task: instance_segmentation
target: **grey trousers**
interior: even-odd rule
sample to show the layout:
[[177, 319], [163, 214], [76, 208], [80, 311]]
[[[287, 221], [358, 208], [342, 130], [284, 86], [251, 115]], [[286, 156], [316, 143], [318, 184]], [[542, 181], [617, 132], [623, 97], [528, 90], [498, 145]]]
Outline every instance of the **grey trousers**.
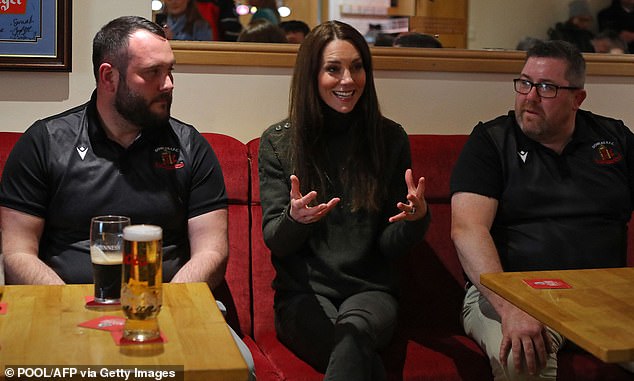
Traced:
[[386, 376], [381, 359], [377, 350], [389, 343], [395, 328], [398, 305], [396, 299], [388, 293], [377, 291], [369, 291], [354, 295], [342, 301], [332, 301], [322, 296], [311, 294], [297, 294], [278, 296], [275, 304], [276, 327], [278, 338], [299, 357], [321, 372], [325, 374], [325, 380], [385, 380]]
[[556, 380], [557, 370], [557, 352], [563, 345], [565, 340], [562, 335], [547, 327], [547, 333], [551, 341], [551, 346], [546, 366], [540, 373], [531, 377], [527, 372], [519, 372], [514, 368], [512, 354], [510, 353], [507, 361], [508, 367], [503, 367], [500, 361], [499, 353], [502, 337], [501, 319], [493, 307], [483, 295], [479, 292], [475, 286], [471, 286], [467, 291], [464, 301], [462, 319], [465, 332], [477, 342], [489, 358], [495, 381], [518, 380]]

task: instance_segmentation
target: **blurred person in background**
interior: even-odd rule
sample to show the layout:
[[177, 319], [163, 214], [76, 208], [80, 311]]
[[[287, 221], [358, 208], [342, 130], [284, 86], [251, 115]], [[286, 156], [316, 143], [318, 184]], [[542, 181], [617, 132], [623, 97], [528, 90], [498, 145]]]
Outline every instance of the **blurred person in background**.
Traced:
[[393, 33], [382, 33], [384, 32], [377, 34], [374, 42], [373, 46], [380, 47], [392, 47], [395, 39], [397, 35]]
[[292, 43], [302, 43], [306, 35], [310, 32], [310, 28], [305, 22], [298, 20], [291, 20], [287, 21], [284, 21], [279, 24], [279, 27], [285, 32], [286, 36], [287, 42]]
[[234, 0], [196, 0], [196, 4], [200, 13], [210, 25], [212, 29], [214, 40], [221, 41], [237, 41], [238, 36], [242, 29], [242, 25], [239, 20]]
[[274, 25], [279, 25], [281, 18], [277, 9], [277, 5], [276, 0], [250, 0], [249, 3], [252, 6], [257, 8], [257, 10], [252, 16], [250, 23], [256, 20], [263, 19], [267, 20]]
[[393, 47], [408, 47], [431, 48], [442, 48], [442, 44], [433, 36], [427, 34], [423, 34], [416, 32], [406, 32], [398, 35], [393, 42]]
[[165, 22], [163, 25], [161, 18], [157, 16], [157, 23], [164, 27], [167, 38], [175, 40], [209, 41], [213, 40], [213, 33], [210, 25], [200, 13], [194, 0], [164, 0], [165, 9], [164, 13], [166, 17], [164, 17]]
[[285, 34], [283, 30], [277, 26], [264, 19], [259, 19], [249, 23], [246, 28], [243, 29], [238, 38], [238, 42], [250, 42], [273, 43], [285, 43], [287, 42]]
[[516, 50], [525, 51], [526, 51], [532, 47], [537, 43], [541, 42], [541, 40], [530, 36], [526, 36], [520, 40], [516, 46]]
[[634, 0], [613, 0], [612, 4], [599, 12], [597, 17], [599, 26], [599, 31], [612, 30], [618, 33], [620, 38], [627, 43], [628, 46], [627, 51], [631, 53], [634, 52]]
[[591, 31], [593, 23], [593, 15], [586, 0], [574, 0], [569, 3], [569, 17], [567, 21], [558, 23], [552, 28], [548, 29], [548, 35], [550, 40], [561, 40], [566, 41], [574, 45], [582, 52], [594, 52], [594, 48], [591, 42], [595, 34]]
[[623, 54], [628, 52], [627, 45], [620, 37], [616, 31], [610, 30], [606, 30], [596, 35], [592, 42], [594, 49], [596, 53]]

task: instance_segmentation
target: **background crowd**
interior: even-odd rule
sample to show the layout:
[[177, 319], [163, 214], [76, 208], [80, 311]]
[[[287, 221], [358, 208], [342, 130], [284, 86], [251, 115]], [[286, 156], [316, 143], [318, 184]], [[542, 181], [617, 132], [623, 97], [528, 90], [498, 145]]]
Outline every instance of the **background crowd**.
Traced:
[[[634, 48], [634, 0], [614, 0], [610, 6], [599, 11], [596, 16], [596, 25], [594, 16], [586, 0], [574, 0], [569, 3], [569, 16], [566, 21], [558, 23], [548, 30], [549, 40], [563, 40], [571, 43], [583, 52], [608, 53], [620, 54], [632, 52]], [[526, 50], [525, 44], [530, 44], [530, 38], [518, 44], [518, 49]]]
[[[249, 5], [257, 8], [246, 26], [242, 26], [233, 0], [164, 0], [164, 9], [154, 17], [157, 24], [163, 26], [169, 39], [196, 41], [229, 41], [275, 43], [301, 43], [310, 31], [310, 27], [305, 22], [298, 20], [282, 21], [275, 0], [250, 0]], [[405, 33], [379, 33], [374, 46], [417, 47], [440, 48], [443, 44], [434, 36], [413, 32]]]
[[[210, 41], [230, 41], [276, 43], [301, 43], [311, 29], [306, 23], [298, 20], [282, 21], [277, 9], [275, 0], [249, 0], [249, 6], [257, 8], [246, 25], [241, 23], [233, 0], [165, 0], [163, 11], [155, 16], [155, 21], [164, 27], [168, 38], [179, 40]], [[548, 40], [561, 40], [569, 42], [576, 46], [581, 52], [622, 54], [634, 51], [634, 0], [613, 0], [612, 4], [594, 14], [586, 0], [574, 0], [569, 2], [569, 15], [566, 20], [557, 23], [547, 30]], [[442, 44], [436, 36], [414, 32], [400, 33], [383, 33], [378, 31], [371, 42], [375, 46], [441, 48]], [[527, 50], [538, 39], [528, 36], [517, 43], [517, 50]]]

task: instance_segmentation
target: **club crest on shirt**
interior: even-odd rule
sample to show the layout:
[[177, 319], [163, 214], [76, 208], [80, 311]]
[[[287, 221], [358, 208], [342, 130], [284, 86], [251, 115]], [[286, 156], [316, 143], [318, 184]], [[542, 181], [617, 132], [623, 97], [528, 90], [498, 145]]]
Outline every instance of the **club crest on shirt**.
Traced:
[[593, 153], [593, 157], [594, 161], [598, 164], [613, 164], [621, 161], [623, 157], [614, 141], [601, 141], [595, 143], [592, 145]]
[[173, 147], [158, 147], [154, 149], [155, 156], [154, 163], [156, 168], [171, 170], [183, 168], [185, 164], [183, 160], [179, 160], [179, 155], [180, 149]]

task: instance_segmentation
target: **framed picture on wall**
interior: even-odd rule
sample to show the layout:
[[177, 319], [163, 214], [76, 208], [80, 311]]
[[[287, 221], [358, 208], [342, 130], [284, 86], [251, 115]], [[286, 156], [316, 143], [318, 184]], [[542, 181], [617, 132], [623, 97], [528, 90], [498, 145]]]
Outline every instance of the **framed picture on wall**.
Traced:
[[0, 70], [31, 71], [71, 71], [71, 32], [72, 0], [0, 0]]

